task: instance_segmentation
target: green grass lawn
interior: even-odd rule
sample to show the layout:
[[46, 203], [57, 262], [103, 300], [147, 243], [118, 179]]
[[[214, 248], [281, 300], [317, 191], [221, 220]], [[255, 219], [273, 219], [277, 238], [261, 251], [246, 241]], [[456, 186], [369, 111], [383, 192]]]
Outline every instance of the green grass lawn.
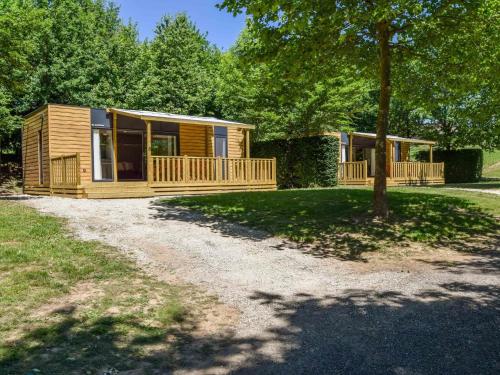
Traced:
[[490, 178], [500, 178], [500, 150], [495, 150], [490, 152], [486, 151], [483, 152], [483, 177]]
[[128, 370], [150, 365], [165, 372], [171, 365], [181, 338], [186, 336], [194, 313], [181, 296], [189, 293], [181, 287], [174, 287], [148, 277], [120, 255], [116, 250], [97, 243], [77, 240], [68, 235], [63, 222], [55, 218], [42, 215], [20, 204], [0, 200], [0, 374], [88, 374], [103, 373], [104, 369]]
[[485, 237], [484, 241], [495, 241], [499, 231], [500, 200], [498, 196], [462, 191], [452, 191], [435, 188], [408, 188], [389, 189], [389, 197], [391, 212], [390, 220], [384, 224], [371, 219], [371, 210], [372, 190], [365, 188], [345, 188], [290, 190], [271, 192], [235, 193], [206, 196], [177, 198], [164, 200], [163, 204], [186, 207], [203, 213], [208, 220], [218, 221], [220, 218], [263, 230], [271, 235], [284, 237], [304, 244], [307, 249], [316, 256], [331, 256], [350, 259], [359, 259], [363, 252], [382, 249], [393, 246], [402, 246], [409, 243], [421, 243], [433, 246], [442, 246], [463, 250], [470, 249], [481, 236]]

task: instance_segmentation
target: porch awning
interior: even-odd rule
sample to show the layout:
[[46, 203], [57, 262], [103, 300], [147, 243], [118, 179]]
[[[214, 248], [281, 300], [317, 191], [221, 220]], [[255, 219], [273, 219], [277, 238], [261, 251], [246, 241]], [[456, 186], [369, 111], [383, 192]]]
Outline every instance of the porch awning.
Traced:
[[[413, 138], [407, 138], [391, 135], [387, 135], [387, 139], [390, 140], [404, 142], [418, 144], [422, 144], [433, 145], [437, 143], [434, 141], [424, 140]], [[376, 134], [375, 133], [353, 132], [352, 131], [352, 135], [355, 136], [367, 138], [376, 138]]]
[[152, 121], [176, 122], [188, 124], [193, 124], [211, 126], [218, 126], [233, 127], [251, 129], [255, 129], [255, 125], [246, 124], [238, 122], [223, 120], [212, 117], [203, 117], [183, 115], [174, 114], [162, 112], [158, 112], [137, 110], [133, 110], [113, 108], [109, 108], [108, 111], [116, 114]]

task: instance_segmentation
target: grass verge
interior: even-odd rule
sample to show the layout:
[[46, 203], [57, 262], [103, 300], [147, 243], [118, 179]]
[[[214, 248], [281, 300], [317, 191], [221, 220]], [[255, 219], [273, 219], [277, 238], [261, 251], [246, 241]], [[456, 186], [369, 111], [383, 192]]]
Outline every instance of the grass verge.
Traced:
[[74, 373], [83, 374], [112, 373], [132, 369], [167, 371], [174, 365], [178, 350], [192, 328], [194, 317], [191, 308], [182, 296], [188, 294], [184, 287], [168, 285], [145, 275], [115, 250], [95, 242], [80, 241], [68, 235], [63, 222], [53, 217], [42, 215], [21, 204], [0, 200], [0, 374], [67, 374]]
[[500, 178], [500, 150], [495, 150], [491, 151], [483, 151], [483, 177], [490, 178]]
[[[433, 188], [404, 188], [390, 189], [389, 194], [391, 217], [387, 222], [376, 222], [371, 219], [372, 190], [363, 188], [332, 188], [330, 189], [313, 189], [270, 192], [237, 193], [192, 197], [186, 197], [164, 200], [163, 204], [185, 207], [201, 212], [209, 220], [216, 221], [221, 218], [237, 223], [266, 231], [269, 235], [285, 237], [302, 244], [306, 250], [316, 256], [325, 257], [332, 256], [347, 259], [359, 259], [364, 252], [384, 249], [391, 246], [401, 247], [407, 244], [416, 243], [471, 251], [481, 237], [484, 244], [490, 244], [498, 240], [498, 216], [500, 212], [500, 199], [496, 196], [465, 191], [452, 191]], [[237, 231], [232, 232], [230, 226], [220, 226], [221, 230], [229, 231], [231, 235], [237, 235]]]

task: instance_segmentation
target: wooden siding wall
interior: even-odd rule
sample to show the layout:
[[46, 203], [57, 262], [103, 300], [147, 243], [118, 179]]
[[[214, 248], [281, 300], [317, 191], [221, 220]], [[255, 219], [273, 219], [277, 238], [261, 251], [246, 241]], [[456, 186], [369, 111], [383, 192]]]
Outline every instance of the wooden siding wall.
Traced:
[[214, 128], [210, 126], [206, 126], [205, 128], [206, 136], [206, 149], [207, 153], [206, 156], [211, 157], [215, 156], [214, 155]]
[[180, 124], [179, 128], [180, 148], [180, 154], [181, 156], [185, 155], [189, 156], [202, 157], [207, 156], [207, 151], [206, 130], [204, 126], [185, 124]]
[[[179, 132], [180, 142], [180, 155], [194, 156], [203, 157], [207, 156], [209, 157], [213, 156], [213, 128], [210, 126], [205, 126], [185, 124], [180, 124]], [[228, 128], [228, 158], [238, 158], [245, 157], [245, 130], [238, 128]]]
[[404, 161], [409, 161], [409, 152], [410, 144], [406, 142], [401, 142], [401, 161], [406, 162]]
[[49, 149], [48, 110], [46, 106], [43, 110], [36, 112], [25, 120], [23, 127], [22, 151], [25, 183], [25, 186], [39, 186], [39, 171], [38, 148], [38, 135], [40, 130], [42, 130], [43, 164], [43, 186], [50, 186], [50, 172]]
[[394, 147], [394, 143], [391, 141], [387, 141], [386, 146], [386, 165], [388, 165], [393, 161]]
[[81, 183], [92, 182], [91, 149], [90, 108], [54, 105], [50, 105], [49, 114], [50, 138], [50, 155], [53, 157], [68, 154], [80, 153], [80, 165]]
[[238, 158], [245, 157], [245, 130], [240, 128], [228, 128], [228, 158]]

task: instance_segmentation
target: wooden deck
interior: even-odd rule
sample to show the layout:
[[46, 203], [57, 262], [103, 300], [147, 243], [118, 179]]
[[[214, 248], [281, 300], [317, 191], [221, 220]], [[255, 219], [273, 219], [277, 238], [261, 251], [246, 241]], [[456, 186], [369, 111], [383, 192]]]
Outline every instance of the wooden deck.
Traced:
[[50, 163], [51, 173], [50, 187], [25, 186], [24, 193], [36, 195], [51, 195], [78, 198], [134, 198], [170, 195], [183, 195], [246, 191], [276, 190], [276, 160], [272, 159], [204, 157], [152, 157], [148, 181], [130, 181], [81, 183], [79, 176], [80, 167], [80, 159], [78, 154], [72, 154], [52, 158]]
[[[444, 173], [444, 163], [405, 162], [393, 162], [388, 164], [387, 186], [423, 185], [445, 184]], [[345, 185], [374, 185], [374, 177], [369, 177], [367, 161], [363, 161], [339, 163], [339, 183]]]

